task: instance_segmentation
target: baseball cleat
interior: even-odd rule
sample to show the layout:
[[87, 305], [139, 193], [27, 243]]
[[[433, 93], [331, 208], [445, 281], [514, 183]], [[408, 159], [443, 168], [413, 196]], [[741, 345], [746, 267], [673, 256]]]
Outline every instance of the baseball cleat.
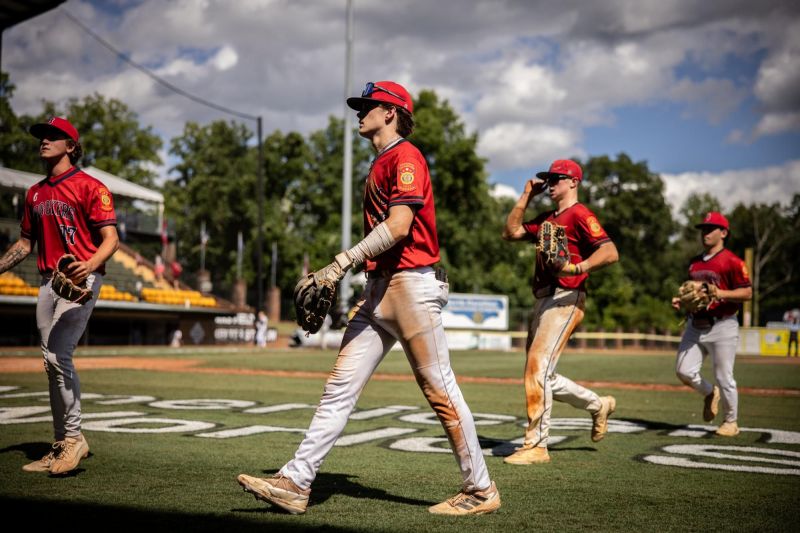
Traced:
[[718, 409], [720, 398], [720, 392], [719, 387], [715, 385], [711, 393], [705, 397], [704, 402], [703, 419], [707, 422], [712, 421], [718, 413]]
[[55, 459], [64, 447], [64, 440], [58, 441], [52, 444], [51, 449], [47, 454], [40, 459], [32, 462], [23, 466], [22, 470], [26, 472], [48, 472]]
[[504, 458], [504, 462], [508, 464], [522, 465], [546, 463], [550, 462], [550, 457], [546, 447], [522, 446], [524, 447], [517, 448], [514, 453]]
[[428, 509], [430, 513], [444, 515], [479, 515], [493, 512], [500, 508], [501, 504], [499, 493], [494, 482], [492, 482], [489, 488], [482, 491], [476, 491], [468, 493], [462, 492], [451, 498]]
[[737, 422], [725, 422], [715, 431], [716, 435], [728, 437], [733, 437], [739, 434], [740, 432]]
[[50, 466], [49, 473], [57, 475], [64, 474], [76, 469], [81, 460], [87, 457], [89, 453], [89, 447], [88, 443], [82, 434], [76, 438], [70, 437], [65, 437], [64, 441], [64, 445], [62, 449]]
[[253, 494], [255, 498], [275, 505], [292, 514], [303, 514], [306, 510], [311, 489], [302, 490], [288, 477], [278, 474], [271, 478], [261, 478], [240, 474], [237, 478], [237, 482], [243, 487], [244, 491]]
[[593, 442], [598, 442], [604, 438], [608, 430], [608, 419], [615, 410], [616, 406], [616, 399], [612, 396], [600, 397], [601, 407], [597, 412], [592, 414], [593, 424], [591, 432], [591, 438]]

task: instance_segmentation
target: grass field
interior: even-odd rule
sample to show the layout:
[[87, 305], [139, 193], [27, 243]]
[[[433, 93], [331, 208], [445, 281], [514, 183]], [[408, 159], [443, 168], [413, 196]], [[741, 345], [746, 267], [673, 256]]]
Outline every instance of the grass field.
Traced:
[[[619, 403], [607, 439], [596, 444], [589, 439], [590, 415], [560, 403], [554, 406], [550, 465], [514, 466], [501, 462], [523, 432], [524, 412], [521, 353], [452, 352], [453, 365], [465, 396], [476, 417], [490, 472], [502, 494], [503, 506], [496, 515], [456, 518], [430, 516], [426, 508], [458, 492], [460, 476], [441, 429], [431, 418], [402, 353], [392, 351], [364, 391], [356, 410], [364, 416], [351, 420], [343, 434], [359, 442], [333, 447], [313, 487], [308, 513], [299, 517], [284, 514], [242, 492], [235, 480], [237, 473], [271, 474], [291, 458], [311, 418], [315, 406], [336, 353], [331, 351], [223, 349], [82, 348], [77, 356], [83, 393], [84, 431], [93, 452], [73, 475], [62, 478], [21, 472], [20, 466], [45, 454], [51, 438], [46, 379], [34, 349], [0, 351], [0, 472], [0, 497], [8, 524], [23, 518], [26, 530], [48, 528], [93, 530], [200, 531], [282, 530], [459, 532], [468, 531], [797, 531], [800, 513], [800, 362], [739, 357], [735, 371], [740, 390], [740, 427], [750, 429], [731, 439], [717, 438], [701, 418], [702, 398], [677, 384], [671, 355], [565, 353], [558, 370], [574, 380], [603, 382], [597, 393], [615, 395]], [[154, 360], [178, 359], [172, 370], [160, 369]], [[263, 412], [265, 407], [299, 403], [294, 409]], [[263, 432], [236, 436], [241, 427]], [[93, 361], [113, 368], [94, 368]], [[264, 432], [265, 426], [284, 430]], [[380, 412], [371, 410], [404, 405]]]

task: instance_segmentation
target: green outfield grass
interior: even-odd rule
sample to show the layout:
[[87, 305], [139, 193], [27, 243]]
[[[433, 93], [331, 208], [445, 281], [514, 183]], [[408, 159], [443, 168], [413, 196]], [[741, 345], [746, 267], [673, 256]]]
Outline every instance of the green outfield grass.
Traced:
[[[800, 523], [800, 364], [765, 364], [757, 358], [739, 358], [735, 374], [740, 388], [785, 389], [789, 396], [740, 395], [740, 427], [758, 429], [727, 440], [688, 425], [701, 425], [702, 398], [687, 390], [640, 390], [609, 384], [596, 392], [615, 395], [619, 404], [609, 436], [598, 444], [589, 440], [589, 414], [556, 403], [552, 436], [564, 439], [551, 446], [551, 464], [522, 467], [503, 464], [501, 456], [523, 432], [524, 398], [521, 384], [462, 381], [462, 390], [478, 420], [496, 423], [477, 426], [484, 448], [498, 454], [486, 457], [489, 469], [501, 492], [503, 506], [497, 514], [480, 517], [450, 518], [428, 515], [427, 507], [457, 493], [460, 479], [452, 454], [409, 450], [417, 438], [432, 438], [428, 449], [446, 448], [440, 426], [404, 416], [430, 413], [414, 381], [371, 381], [358, 403], [358, 411], [398, 405], [420, 408], [349, 422], [344, 435], [364, 434], [388, 427], [412, 432], [332, 449], [313, 488], [308, 512], [301, 516], [284, 515], [241, 491], [235, 480], [237, 473], [271, 474], [291, 457], [314, 410], [304, 409], [255, 414], [246, 409], [291, 403], [316, 405], [324, 383], [323, 378], [244, 375], [230, 370], [328, 372], [336, 355], [331, 351], [294, 350], [101, 348], [80, 350], [78, 360], [100, 357], [200, 359], [200, 367], [223, 369], [216, 373], [110, 369], [81, 371], [85, 432], [93, 453], [72, 476], [58, 478], [21, 472], [21, 465], [46, 453], [51, 433], [50, 421], [24, 422], [10, 419], [11, 408], [48, 407], [46, 396], [7, 397], [12, 394], [46, 392], [45, 373], [0, 373], [0, 386], [19, 388], [0, 393], [0, 468], [0, 497], [8, 520], [23, 518], [26, 530], [44, 528], [173, 531], [257, 531], [304, 530], [347, 531], [593, 531], [795, 531]], [[565, 353], [559, 364], [560, 373], [577, 380], [678, 386], [671, 355]], [[522, 353], [453, 352], [455, 373], [462, 377], [521, 378]], [[208, 439], [197, 436], [256, 425], [266, 425], [300, 430]], [[377, 373], [411, 376], [402, 352], [391, 352]], [[175, 400], [234, 400], [246, 402], [219, 409], [186, 408]], [[142, 432], [177, 425], [176, 421], [204, 423], [206, 428], [186, 428], [170, 433]], [[102, 431], [96, 425], [122, 419], [138, 419], [120, 426], [136, 432]], [[39, 359], [34, 350], [0, 351], [0, 361], [21, 356]], [[741, 471], [752, 467], [778, 469], [782, 473]], [[116, 411], [114, 418], [95, 418]]]

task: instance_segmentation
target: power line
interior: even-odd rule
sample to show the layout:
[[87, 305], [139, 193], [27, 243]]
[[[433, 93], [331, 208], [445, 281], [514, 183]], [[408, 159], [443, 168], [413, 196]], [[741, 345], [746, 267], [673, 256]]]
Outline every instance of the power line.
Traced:
[[112, 45], [101, 37], [66, 10], [62, 9], [60, 11], [69, 19], [89, 35], [116, 55], [116, 56], [142, 72], [161, 85], [176, 93], [196, 102], [211, 108], [245, 119], [257, 121], [259, 117], [228, 108], [194, 95], [166, 81], [118, 50]]

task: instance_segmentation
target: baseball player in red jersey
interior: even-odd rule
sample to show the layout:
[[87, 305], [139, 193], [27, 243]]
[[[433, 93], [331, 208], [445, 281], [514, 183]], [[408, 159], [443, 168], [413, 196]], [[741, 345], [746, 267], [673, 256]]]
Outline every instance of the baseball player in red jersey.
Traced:
[[[742, 260], [724, 247], [729, 231], [729, 222], [720, 212], [710, 212], [696, 227], [701, 230], [704, 252], [690, 260], [689, 279], [707, 283], [713, 299], [708, 308], [690, 315], [678, 349], [676, 364], [676, 374], [680, 380], [704, 396], [703, 418], [710, 423], [716, 416], [721, 398], [725, 420], [716, 431], [717, 435], [730, 437], [738, 435], [738, 393], [733, 371], [738, 340], [738, 325], [737, 314], [741, 303], [752, 298], [752, 287], [747, 268]], [[704, 357], [711, 354], [716, 385], [704, 379], [700, 373]], [[676, 310], [680, 309], [679, 298], [673, 298], [672, 305]]]
[[[550, 458], [547, 448], [553, 400], [563, 401], [575, 407], [589, 411], [593, 417], [592, 440], [597, 442], [606, 435], [609, 415], [615, 410], [616, 402], [613, 396], [602, 397], [555, 372], [558, 359], [570, 336], [584, 316], [586, 294], [585, 283], [589, 273], [618, 261], [618, 252], [596, 217], [586, 206], [578, 202], [578, 187], [582, 179], [582, 168], [572, 160], [556, 160], [547, 172], [538, 172], [537, 178], [528, 181], [522, 194], [507, 219], [502, 238], [511, 241], [537, 241], [540, 224], [548, 221], [565, 227], [571, 259], [560, 272], [553, 272], [544, 266], [542, 258], [538, 256], [532, 290], [536, 299], [527, 339], [524, 377], [528, 423], [523, 445], [503, 460], [507, 463], [521, 465], [550, 462]], [[555, 210], [543, 212], [531, 221], [522, 222], [531, 199], [548, 187], [549, 194], [556, 206]]]
[[361, 392], [377, 366], [397, 341], [403, 347], [418, 384], [445, 430], [461, 471], [463, 484], [460, 494], [428, 509], [431, 513], [457, 515], [489, 513], [501, 507], [499, 494], [487, 471], [472, 415], [460, 391], [450, 364], [446, 339], [441, 318], [441, 310], [448, 300], [448, 282], [433, 266], [439, 259], [433, 193], [426, 160], [416, 147], [405, 139], [413, 130], [413, 103], [410, 95], [401, 85], [388, 81], [367, 84], [361, 97], [348, 98], [347, 104], [358, 112], [360, 135], [370, 140], [377, 152], [366, 180], [364, 196], [365, 238], [349, 250], [338, 254], [332, 263], [318, 273], [337, 283], [347, 270], [364, 263], [368, 282], [344, 334], [338, 357], [310, 426], [293, 459], [283, 466], [275, 477], [266, 479], [241, 474], [237, 479], [245, 490], [294, 514], [305, 512], [311, 485], [324, 459], [342, 432]]
[[[37, 323], [48, 381], [55, 440], [50, 452], [40, 459], [24, 466], [25, 471], [61, 474], [74, 470], [90, 450], [81, 430], [80, 382], [73, 363], [73, 352], [84, 331], [99, 294], [105, 270], [103, 266], [118, 248], [115, 213], [112, 196], [103, 184], [74, 166], [82, 154], [78, 131], [65, 118], [53, 117], [48, 123], [36, 124], [30, 128], [31, 134], [40, 139], [40, 156], [47, 169], [47, 176], [28, 190], [19, 239], [0, 259], [0, 273], [11, 269], [31, 253], [33, 244], [37, 244], [37, 266], [42, 276], [36, 310]], [[78, 259], [66, 268], [66, 273], [76, 284], [84, 283], [93, 293], [92, 299], [82, 305], [58, 296], [51, 290], [52, 272], [63, 254], [72, 254]]]

